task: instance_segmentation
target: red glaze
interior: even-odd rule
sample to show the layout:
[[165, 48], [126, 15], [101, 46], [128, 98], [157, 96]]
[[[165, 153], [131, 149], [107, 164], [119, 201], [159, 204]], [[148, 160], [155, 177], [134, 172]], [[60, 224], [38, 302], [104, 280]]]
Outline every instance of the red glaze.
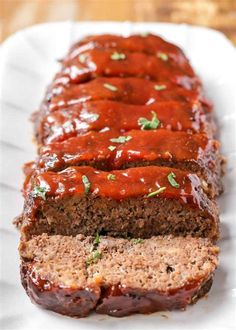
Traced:
[[[196, 164], [199, 162], [201, 166], [208, 166], [207, 161], [209, 154], [213, 155], [218, 148], [218, 143], [214, 140], [209, 140], [207, 136], [202, 134], [189, 134], [185, 132], [173, 132], [168, 130], [159, 129], [155, 130], [150, 130], [143, 131], [134, 130], [122, 135], [131, 139], [121, 144], [110, 140], [119, 137], [118, 133], [114, 131], [109, 131], [101, 133], [91, 132], [81, 136], [69, 139], [60, 143], [53, 143], [41, 148], [38, 162], [38, 166], [47, 170], [60, 170], [68, 166], [80, 165], [86, 163], [94, 166], [98, 168], [108, 170], [124, 168], [130, 163], [136, 163], [162, 161], [168, 163], [186, 163], [191, 162]], [[108, 146], [113, 146], [116, 150], [110, 150]]]
[[[154, 55], [148, 55], [144, 53], [123, 51], [122, 54], [125, 58], [120, 60], [115, 60], [111, 58], [117, 51], [110, 49], [91, 49], [93, 50], [86, 51], [79, 57], [63, 61], [63, 67], [62, 72], [57, 75], [56, 82], [61, 83], [61, 78], [64, 84], [79, 83], [93, 79], [98, 76], [117, 77], [137, 77], [159, 81], [164, 80], [178, 82], [178, 77], [185, 76], [194, 78], [192, 80], [193, 87], [195, 85], [199, 85], [199, 79], [195, 76], [193, 71], [190, 66], [184, 69], [179, 67], [179, 65], [165, 54], [166, 58], [164, 60], [159, 57], [164, 53], [158, 53]], [[83, 56], [83, 60], [81, 64], [80, 57]]]
[[167, 292], [159, 292], [155, 290], [145, 291], [123, 287], [120, 285], [114, 285], [102, 291], [102, 298], [96, 309], [96, 312], [113, 316], [118, 317], [126, 316], [135, 313], [141, 313], [145, 314], [160, 311], [179, 309], [183, 309], [210, 290], [212, 283], [212, 278], [211, 278], [203, 284], [203, 279], [199, 278], [198, 280], [192, 281], [185, 286], [170, 290]]
[[207, 120], [200, 103], [191, 105], [187, 103], [172, 101], [162, 102], [149, 105], [137, 105], [125, 104], [112, 101], [102, 101], [95, 101], [80, 103], [69, 108], [59, 110], [42, 117], [36, 127], [37, 138], [40, 143], [47, 144], [53, 142], [62, 141], [67, 139], [87, 132], [92, 130], [99, 131], [106, 129], [113, 129], [117, 131], [124, 132], [133, 129], [140, 129], [138, 122], [139, 118], [143, 117], [148, 119], [152, 118], [151, 110], [156, 113], [157, 117], [161, 122], [159, 127], [175, 131], [202, 132], [207, 133], [210, 137], [212, 134], [207, 124]]
[[185, 56], [180, 48], [175, 45], [168, 42], [158, 36], [150, 34], [146, 35], [145, 37], [140, 35], [132, 35], [128, 37], [113, 35], [105, 34], [101, 35], [90, 36], [85, 38], [72, 46], [70, 50], [68, 55], [63, 59], [66, 61], [75, 58], [83, 52], [93, 49], [114, 49], [120, 52], [124, 50], [131, 52], [142, 52], [148, 54], [152, 54], [156, 55], [159, 51], [167, 54], [173, 60], [182, 68], [187, 68], [190, 66]]
[[[79, 167], [69, 167], [60, 172], [53, 172], [35, 173], [30, 183], [25, 186], [24, 195], [31, 195], [32, 189], [36, 186], [45, 187], [47, 191], [45, 196], [56, 198], [63, 198], [69, 196], [86, 194], [85, 187], [81, 177], [85, 175], [90, 183], [89, 193], [95, 196], [110, 198], [117, 200], [121, 200], [129, 198], [142, 197], [146, 198], [148, 194], [157, 190], [161, 187], [167, 187], [164, 191], [158, 195], [153, 196], [152, 198], [167, 198], [179, 200], [183, 203], [187, 203], [196, 207], [201, 208], [201, 198], [205, 197], [198, 192], [201, 190], [201, 182], [197, 175], [180, 170], [166, 167], [158, 167], [154, 166], [130, 168], [125, 170], [106, 172], [100, 171], [88, 166], [83, 166]], [[174, 188], [169, 182], [167, 176], [171, 171], [176, 175], [175, 180], [180, 185], [179, 188]], [[108, 175], [111, 174], [115, 175], [115, 180], [109, 180]], [[39, 197], [34, 199], [37, 204], [43, 200]]]
[[[80, 103], [93, 100], [112, 100], [130, 104], [141, 105], [146, 105], [163, 102], [164, 101], [177, 101], [188, 102], [191, 104], [198, 102], [206, 102], [199, 89], [189, 89], [178, 86], [166, 81], [158, 83], [138, 78], [98, 78], [85, 84], [73, 85], [67, 88], [59, 87], [52, 88], [50, 92], [48, 93], [46, 98], [48, 103], [44, 102], [42, 109], [44, 111], [53, 111]], [[155, 86], [165, 86], [165, 89], [156, 91]], [[116, 88], [115, 92], [107, 88], [107, 84]], [[210, 109], [206, 104], [205, 108], [208, 112]]]

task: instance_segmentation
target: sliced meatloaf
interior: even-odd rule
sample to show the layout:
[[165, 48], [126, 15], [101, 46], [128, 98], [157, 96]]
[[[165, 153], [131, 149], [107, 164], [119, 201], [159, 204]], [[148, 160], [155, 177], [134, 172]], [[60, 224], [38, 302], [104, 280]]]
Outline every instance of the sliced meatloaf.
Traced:
[[163, 235], [167, 234], [182, 235], [191, 234], [195, 236], [208, 237], [214, 241], [219, 237], [218, 210], [215, 202], [209, 199], [203, 190], [201, 182], [197, 175], [184, 171], [171, 168], [154, 166], [130, 168], [125, 170], [106, 172], [99, 171], [87, 166], [84, 167], [69, 167], [61, 172], [52, 172], [36, 173], [27, 180], [24, 193], [25, 201], [21, 231], [26, 238], [44, 233], [66, 235], [75, 235], [80, 234], [93, 235], [98, 232], [114, 236], [126, 236], [148, 238], [154, 235]]
[[153, 55], [140, 52], [130, 52], [126, 50], [122, 51], [122, 53], [115, 49], [105, 49], [93, 48], [95, 49], [86, 50], [77, 57], [67, 59], [62, 62], [62, 70], [56, 76], [55, 81], [58, 80], [64, 84], [78, 83], [85, 82], [100, 76], [111, 77], [138, 77], [158, 81], [168, 80], [177, 83], [182, 79], [187, 77], [192, 87], [199, 86], [200, 83], [190, 66], [180, 67], [179, 64], [166, 54], [161, 52]]
[[210, 140], [206, 135], [200, 134], [189, 134], [185, 132], [174, 132], [167, 130], [161, 129], [147, 130], [153, 128], [157, 128], [158, 120], [154, 113], [152, 120], [148, 121], [144, 118], [140, 118], [140, 123], [146, 130], [132, 130], [122, 135], [115, 131], [107, 131], [99, 133], [95, 132], [90, 132], [84, 135], [68, 139], [63, 142], [54, 143], [41, 147], [37, 163], [37, 167], [46, 170], [59, 171], [69, 166], [88, 165], [106, 171], [132, 167], [153, 165], [173, 167], [183, 169], [198, 174], [205, 182], [205, 187], [210, 196], [218, 195], [222, 191], [221, 174], [221, 160], [219, 152], [219, 143], [215, 140]]
[[38, 144], [47, 144], [53, 142], [62, 141], [74, 136], [82, 135], [92, 130], [97, 131], [103, 131], [109, 129], [125, 132], [134, 129], [141, 129], [140, 118], [145, 118], [151, 121], [153, 117], [154, 112], [159, 121], [159, 128], [163, 128], [175, 131], [185, 131], [193, 133], [204, 133], [211, 138], [215, 132], [214, 123], [210, 115], [206, 115], [200, 102], [193, 104], [184, 102], [170, 101], [147, 105], [136, 105], [106, 100], [99, 100], [82, 103], [47, 114], [36, 113], [35, 118], [35, 134]]
[[158, 36], [150, 34], [144, 36], [138, 35], [132, 35], [127, 37], [114, 35], [104, 34], [106, 35], [101, 35], [89, 36], [81, 40], [73, 45], [69, 51], [66, 57], [62, 60], [63, 64], [73, 59], [77, 58], [79, 59], [80, 55], [86, 51], [93, 49], [107, 49], [114, 50], [118, 53], [117, 60], [122, 59], [123, 56], [119, 56], [122, 51], [137, 52], [154, 55], [161, 54], [159, 53], [165, 54], [173, 61], [183, 70], [192, 70], [188, 60], [181, 49], [175, 45], [170, 43]]
[[144, 105], [159, 103], [165, 101], [177, 101], [190, 103], [192, 105], [201, 102], [204, 107], [204, 111], [207, 112], [211, 111], [212, 107], [206, 100], [203, 95], [201, 88], [193, 89], [189, 86], [187, 78], [177, 85], [168, 80], [159, 82], [151, 81], [139, 78], [120, 78], [116, 77], [112, 78], [103, 77], [99, 77], [86, 83], [66, 86], [60, 86], [60, 81], [54, 81], [47, 91], [44, 102], [42, 103], [41, 110], [44, 113], [50, 112], [80, 103], [88, 101], [107, 100], [117, 101], [129, 104]]
[[79, 235], [75, 237], [65, 236], [49, 236], [45, 234], [34, 237], [26, 242], [21, 241], [20, 252], [22, 260], [21, 269], [22, 283], [31, 300], [42, 307], [65, 315], [80, 317], [88, 315], [90, 311], [95, 310], [99, 313], [120, 317], [136, 313], [148, 313], [165, 310], [182, 309], [188, 305], [195, 302], [207, 293], [211, 287], [213, 274], [218, 264], [218, 248], [214, 246], [206, 239], [187, 237], [153, 237], [147, 240], [137, 239], [120, 239], [108, 237], [86, 237]]

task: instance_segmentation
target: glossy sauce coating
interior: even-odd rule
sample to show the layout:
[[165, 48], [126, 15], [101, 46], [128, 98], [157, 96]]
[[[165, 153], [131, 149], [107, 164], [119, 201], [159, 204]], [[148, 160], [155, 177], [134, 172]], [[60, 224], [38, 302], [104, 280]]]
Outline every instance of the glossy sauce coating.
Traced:
[[155, 112], [160, 122], [159, 127], [175, 131], [186, 131], [196, 133], [203, 132], [210, 136], [213, 135], [207, 122], [206, 116], [203, 112], [202, 105], [198, 103], [192, 105], [187, 103], [172, 101], [162, 102], [149, 105], [136, 105], [128, 104], [112, 101], [101, 100], [81, 103], [74, 106], [56, 111], [42, 117], [36, 125], [36, 130], [38, 142], [45, 144], [62, 141], [75, 136], [88, 132], [92, 130], [99, 131], [106, 129], [113, 129], [117, 131], [124, 132], [134, 129], [141, 129], [138, 120], [142, 118], [152, 119], [152, 111]]
[[[93, 100], [111, 100], [129, 104], [142, 105], [148, 105], [165, 101], [174, 101], [187, 102], [191, 104], [203, 102], [205, 111], [211, 111], [211, 106], [206, 103], [205, 99], [202, 95], [200, 90], [196, 89], [192, 90], [190, 86], [181, 87], [166, 81], [158, 83], [138, 78], [98, 78], [87, 83], [76, 85], [72, 85], [68, 88], [58, 87], [52, 87], [49, 91], [46, 97], [47, 101], [44, 102], [41, 111], [53, 111], [80, 103]], [[165, 86], [160, 91], [159, 86]], [[184, 83], [189, 83], [185, 81]]]
[[[61, 73], [57, 76], [56, 80], [62, 78], [64, 83], [68, 84], [84, 82], [95, 78], [99, 76], [116, 77], [138, 77], [157, 81], [166, 80], [173, 81], [175, 84], [178, 80], [178, 77], [185, 76], [192, 78], [192, 85], [195, 86], [199, 85], [199, 79], [195, 76], [191, 67], [183, 69], [170, 58], [166, 54], [158, 53], [155, 55], [149, 55], [139, 52], [130, 52], [124, 51], [120, 54], [116, 51], [108, 49], [91, 49], [93, 50], [86, 51], [76, 58], [64, 61]], [[119, 56], [119, 54], [124, 57], [121, 59], [113, 59], [113, 56]]]
[[81, 40], [73, 45], [70, 50], [68, 54], [63, 61], [71, 60], [79, 55], [83, 52], [93, 49], [114, 49], [120, 52], [124, 50], [131, 52], [142, 52], [142, 53], [155, 55], [159, 52], [165, 53], [173, 60], [182, 68], [188, 68], [190, 65], [184, 54], [180, 48], [175, 45], [170, 43], [158, 36], [150, 34], [143, 35], [133, 35], [126, 37], [115, 35], [103, 34], [105, 35], [101, 35], [89, 36]]
[[[86, 195], [86, 186], [83, 181], [83, 176], [87, 177], [89, 184], [89, 189], [88, 193], [96, 196], [109, 198], [117, 200], [121, 200], [129, 198], [142, 197], [146, 198], [148, 194], [156, 191], [161, 187], [167, 187], [160, 193], [151, 198], [164, 198], [177, 199], [183, 203], [187, 203], [196, 207], [201, 208], [201, 198], [203, 197], [199, 191], [201, 188], [201, 183], [197, 175], [188, 173], [187, 171], [183, 171], [166, 167], [157, 167], [155, 166], [131, 168], [124, 170], [105, 172], [100, 171], [88, 166], [82, 166], [80, 167], [69, 167], [60, 172], [47, 172], [36, 174], [30, 182], [25, 186], [24, 195], [30, 195], [35, 186], [44, 188], [46, 192], [46, 197], [61, 198], [76, 195]], [[176, 188], [171, 185], [167, 177], [172, 171], [175, 175], [175, 179], [180, 188]], [[111, 174], [116, 178], [113, 180], [108, 178]], [[42, 201], [41, 197], [33, 199], [38, 201]]]
[[[158, 129], [156, 130], [134, 130], [122, 135], [115, 131], [108, 131], [103, 133], [91, 132], [81, 136], [69, 139], [60, 143], [55, 143], [42, 147], [39, 154], [38, 166], [47, 170], [60, 170], [67, 166], [80, 165], [84, 162], [92, 163], [96, 167], [107, 170], [116, 169], [120, 169], [129, 163], [142, 162], [149, 162], [160, 161], [173, 163], [184, 162], [192, 162], [197, 164], [199, 160], [201, 165], [207, 166], [207, 156], [211, 152], [212, 156], [219, 145], [213, 140], [209, 140], [207, 136], [202, 134], [190, 134], [183, 132], [173, 132], [168, 130]], [[99, 167], [99, 163], [103, 163], [101, 167]]]

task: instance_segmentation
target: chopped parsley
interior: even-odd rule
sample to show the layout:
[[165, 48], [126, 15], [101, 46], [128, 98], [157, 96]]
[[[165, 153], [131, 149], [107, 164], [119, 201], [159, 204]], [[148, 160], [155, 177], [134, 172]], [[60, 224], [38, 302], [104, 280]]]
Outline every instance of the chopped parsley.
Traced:
[[107, 175], [107, 179], [111, 181], [115, 181], [116, 178], [115, 175], [110, 173], [110, 174]]
[[172, 187], [177, 188], [181, 187], [180, 186], [176, 181], [175, 179], [176, 175], [172, 172], [170, 172], [167, 177], [169, 182], [170, 183]]
[[159, 58], [164, 61], [167, 61], [169, 57], [168, 56], [168, 55], [162, 52], [158, 52], [157, 54], [158, 58]]
[[104, 85], [103, 86], [107, 89], [114, 92], [118, 90], [118, 88], [117, 87], [113, 85], [108, 83], [104, 83]]
[[95, 238], [93, 242], [93, 244], [97, 246], [100, 242], [101, 241], [100, 238], [99, 233], [97, 233]]
[[163, 192], [166, 188], [167, 187], [160, 187], [159, 189], [155, 191], [148, 194], [147, 197], [152, 197], [158, 195]]
[[91, 185], [86, 175], [83, 175], [82, 177], [82, 181], [84, 185], [85, 189], [85, 193], [87, 194], [90, 190]]
[[153, 111], [151, 111], [152, 115], [152, 119], [151, 121], [147, 120], [149, 119], [143, 118], [142, 117], [138, 119], [138, 125], [141, 126], [141, 130], [151, 130], [155, 129], [159, 126], [160, 122], [158, 118], [157, 117], [156, 113]]
[[123, 53], [114, 52], [111, 56], [110, 58], [113, 60], [125, 60], [126, 59], [126, 55]]
[[97, 251], [93, 251], [92, 253], [86, 261], [86, 265], [87, 267], [95, 263], [100, 259], [101, 259], [102, 255], [102, 253], [100, 251], [96, 250]]
[[156, 91], [161, 91], [166, 89], [166, 85], [155, 85], [154, 88]]
[[114, 151], [116, 148], [116, 146], [114, 146], [110, 145], [109, 147], [108, 145], [108, 149], [111, 151]]
[[119, 136], [118, 138], [114, 138], [110, 139], [111, 142], [116, 143], [124, 143], [132, 139], [132, 137], [130, 136]]
[[86, 56], [84, 54], [80, 54], [79, 57], [80, 64], [81, 62], [82, 64], [85, 63], [86, 59]]
[[135, 239], [134, 239], [131, 241], [135, 244], [141, 244], [145, 241], [143, 239], [139, 238]]
[[46, 187], [36, 186], [38, 185], [34, 186], [34, 187], [31, 193], [31, 196], [34, 198], [40, 197], [41, 198], [44, 200], [46, 200], [46, 195], [47, 189]]

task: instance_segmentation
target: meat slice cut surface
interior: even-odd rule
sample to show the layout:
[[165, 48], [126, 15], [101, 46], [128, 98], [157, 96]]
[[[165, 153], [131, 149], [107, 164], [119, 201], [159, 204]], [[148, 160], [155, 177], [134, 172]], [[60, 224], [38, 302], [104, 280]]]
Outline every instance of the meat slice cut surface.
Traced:
[[153, 237], [147, 240], [137, 239], [120, 239], [108, 237], [86, 237], [79, 235], [75, 237], [63, 236], [50, 236], [43, 234], [26, 242], [22, 241], [20, 247], [20, 252], [22, 260], [21, 269], [22, 283], [32, 301], [41, 306], [59, 313], [79, 317], [83, 317], [89, 314], [94, 309], [99, 313], [107, 314], [120, 317], [136, 313], [148, 313], [165, 310], [182, 309], [207, 293], [211, 286], [213, 275], [218, 263], [218, 248], [214, 246], [206, 239], [187, 237]]

